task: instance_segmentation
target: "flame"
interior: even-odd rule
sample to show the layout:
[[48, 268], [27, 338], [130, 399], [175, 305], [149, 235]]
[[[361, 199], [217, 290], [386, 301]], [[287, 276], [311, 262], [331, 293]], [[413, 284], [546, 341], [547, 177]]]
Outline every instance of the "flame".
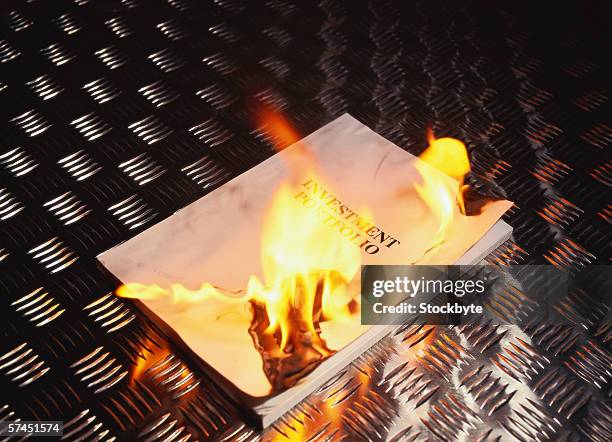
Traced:
[[132, 370], [130, 376], [130, 382], [133, 386], [137, 381], [141, 381], [145, 376], [145, 374], [150, 367], [170, 354], [170, 349], [164, 348], [152, 350], [144, 345], [139, 348], [138, 357]]
[[[298, 326], [315, 338], [313, 344], [318, 351], [325, 353], [325, 346], [318, 338], [315, 318], [317, 293], [321, 299], [321, 313], [325, 320], [351, 319], [348, 304], [351, 298], [347, 289], [348, 284], [357, 273], [360, 265], [360, 253], [357, 247], [339, 235], [329, 226], [322, 223], [316, 211], [304, 208], [294, 197], [300, 190], [288, 184], [283, 184], [275, 195], [262, 235], [261, 254], [263, 273], [263, 282], [256, 276], [251, 277], [248, 286], [248, 293], [257, 301], [265, 304], [269, 322], [266, 333], [273, 334], [280, 331], [281, 339], [279, 349], [284, 352], [291, 336], [295, 334], [293, 329]], [[297, 309], [299, 313], [297, 318], [291, 312]]]
[[286, 147], [293, 144], [298, 143], [301, 138], [291, 125], [284, 117], [282, 114], [268, 107], [263, 107], [257, 112], [255, 122], [263, 131], [271, 137], [276, 151], [281, 151]]
[[121, 297], [148, 300], [158, 299], [162, 297], [171, 296], [174, 303], [187, 302], [195, 303], [204, 301], [211, 298], [215, 298], [228, 303], [243, 303], [250, 299], [249, 295], [239, 296], [235, 296], [224, 294], [221, 289], [208, 283], [203, 283], [198, 289], [194, 290], [188, 289], [181, 284], [171, 284], [170, 289], [165, 289], [156, 284], [148, 285], [134, 282], [123, 285], [116, 289], [116, 294]]
[[455, 212], [454, 207], [455, 203], [463, 204], [462, 193], [464, 189], [463, 182], [464, 177], [470, 170], [470, 166], [466, 148], [461, 141], [451, 138], [435, 138], [430, 131], [428, 137], [429, 147], [419, 156], [423, 162], [458, 181], [459, 185], [455, 185], [440, 174], [434, 171], [429, 167], [420, 162], [415, 162], [415, 167], [421, 176], [423, 184], [415, 184], [416, 191], [436, 217], [438, 224], [438, 229], [434, 236], [430, 249], [443, 243], [453, 222]]
[[[310, 153], [305, 146], [299, 146], [297, 159], [293, 158], [287, 163], [291, 176], [279, 186], [266, 213], [261, 242], [261, 256], [262, 276], [251, 275], [246, 286], [246, 291], [240, 294], [226, 292], [208, 283], [203, 283], [199, 289], [191, 290], [180, 284], [172, 284], [168, 289], [155, 285], [128, 283], [118, 288], [116, 292], [119, 296], [149, 300], [170, 296], [173, 302], [202, 302], [213, 298], [231, 303], [252, 302], [254, 320], [256, 305], [263, 306], [267, 317], [267, 325], [263, 334], [277, 343], [274, 349], [266, 349], [273, 357], [282, 358], [304, 346], [304, 340], [323, 357], [331, 353], [320, 335], [319, 322], [333, 320], [350, 321], [354, 313], [349, 308], [352, 298], [348, 286], [358, 272], [361, 264], [360, 249], [321, 220], [321, 215], [317, 209], [305, 207], [296, 197], [301, 191], [301, 183], [309, 179], [323, 182], [317, 175]], [[295, 142], [298, 136], [280, 114], [268, 110], [263, 116], [261, 122], [279, 149], [285, 144]]]
[[[306, 209], [295, 198], [302, 192], [301, 183], [307, 180], [317, 181], [324, 187], [329, 188], [319, 176], [315, 159], [308, 146], [301, 142], [293, 128], [281, 114], [267, 107], [257, 114], [260, 127], [267, 132], [277, 152], [289, 145], [293, 145], [293, 154], [285, 158], [289, 173], [288, 179], [279, 188], [274, 197], [264, 224], [261, 246], [261, 260], [263, 272], [263, 281], [253, 274], [249, 280], [247, 292], [255, 302], [264, 305], [269, 322], [264, 334], [278, 338], [278, 346], [273, 353], [274, 357], [283, 358], [295, 351], [306, 353], [305, 347], [310, 347], [324, 357], [332, 352], [322, 340], [318, 324], [323, 321], [349, 322], [354, 314], [349, 307], [352, 299], [348, 286], [358, 272], [361, 262], [361, 254], [358, 248], [328, 225], [321, 222], [318, 210]], [[361, 218], [365, 221], [373, 221], [366, 208], [360, 208]], [[308, 344], [304, 345], [304, 336], [308, 337]], [[308, 357], [304, 356], [304, 363], [308, 363]]]
[[[318, 175], [311, 153], [306, 146], [299, 144], [297, 157], [291, 157], [287, 165], [291, 174], [278, 188], [272, 199], [264, 220], [260, 249], [261, 275], [251, 275], [243, 291], [232, 293], [206, 282], [196, 289], [189, 289], [178, 283], [165, 288], [159, 286], [130, 283], [119, 287], [116, 293], [120, 296], [150, 300], [168, 296], [176, 303], [204, 302], [212, 298], [229, 303], [250, 303], [252, 314], [250, 333], [264, 361], [264, 370], [274, 386], [286, 386], [291, 379], [271, 380], [272, 373], [279, 372], [277, 361], [284, 361], [290, 375], [300, 369], [306, 369], [316, 362], [332, 353], [322, 338], [319, 324], [325, 321], [351, 322], [355, 313], [351, 283], [359, 273], [361, 258], [360, 248], [338, 232], [329, 224], [321, 221], [321, 207], [306, 207], [298, 196], [303, 193], [302, 184], [308, 180], [315, 180], [330, 189]], [[431, 134], [428, 146], [415, 166], [422, 178], [422, 184], [416, 186], [417, 192], [434, 214], [439, 224], [433, 242], [434, 246], [443, 242], [454, 217], [454, 206], [465, 175], [469, 170], [469, 163], [465, 146], [460, 141], [449, 138], [434, 139]], [[289, 124], [277, 113], [269, 111], [263, 114], [261, 123], [279, 151], [285, 144], [296, 143], [297, 136]], [[433, 170], [430, 165], [459, 181], [459, 186]], [[371, 221], [362, 208], [360, 219]]]

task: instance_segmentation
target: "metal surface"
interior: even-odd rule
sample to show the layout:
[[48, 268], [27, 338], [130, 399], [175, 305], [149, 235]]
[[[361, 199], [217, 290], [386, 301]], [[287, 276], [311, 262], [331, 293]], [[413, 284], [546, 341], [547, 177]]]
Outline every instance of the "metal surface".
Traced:
[[576, 8], [515, 3], [494, 7], [487, 2], [374, 1], [262, 2], [171, 0], [41, 0], [29, 2], [2, 1], [0, 53], [0, 419], [63, 420], [65, 440], [278, 440], [612, 440], [610, 325], [582, 291], [559, 306], [583, 316], [584, 328], [502, 328], [480, 323], [464, 327], [408, 327], [383, 341], [263, 435], [246, 426], [218, 388], [199, 372], [130, 303], [111, 294], [117, 282], [95, 265], [95, 255], [139, 232], [272, 154], [271, 141], [250, 123], [247, 104], [261, 102], [280, 107], [303, 135], [347, 111], [392, 141], [416, 154], [423, 148], [426, 125], [431, 122], [435, 133], [459, 137], [468, 143], [474, 165], [474, 180], [504, 194], [518, 205], [505, 219], [515, 228], [515, 238], [488, 257], [492, 263], [548, 263], [574, 273], [591, 263], [608, 264], [610, 161], [605, 152], [612, 140], [609, 118], [608, 75], [603, 59], [609, 52], [604, 34], [606, 2]]

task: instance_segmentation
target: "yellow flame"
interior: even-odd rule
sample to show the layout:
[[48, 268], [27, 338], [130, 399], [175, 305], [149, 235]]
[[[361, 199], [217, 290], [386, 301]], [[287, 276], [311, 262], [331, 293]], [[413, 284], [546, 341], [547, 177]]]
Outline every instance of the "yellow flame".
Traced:
[[420, 162], [415, 163], [415, 167], [421, 176], [422, 184], [415, 184], [415, 189], [437, 219], [438, 229], [434, 236], [431, 248], [443, 243], [453, 222], [455, 212], [454, 207], [462, 189], [464, 176], [469, 172], [470, 166], [466, 148], [461, 141], [451, 138], [443, 138], [435, 139], [431, 133], [428, 138], [429, 145], [419, 158], [424, 162], [458, 181], [458, 185], [453, 183]]
[[156, 284], [148, 285], [133, 282], [121, 286], [116, 290], [116, 294], [121, 297], [148, 300], [157, 299], [167, 296], [171, 296], [174, 303], [187, 302], [201, 302], [211, 298], [215, 298], [228, 303], [243, 303], [251, 298], [247, 295], [241, 297], [223, 294], [219, 289], [208, 283], [203, 283], [199, 289], [193, 290], [187, 289], [181, 284], [171, 284], [170, 289], [165, 289]]
[[[280, 349], [285, 350], [294, 327], [301, 327], [314, 336], [319, 334], [315, 326], [316, 294], [321, 293], [321, 309], [326, 319], [347, 319], [351, 317], [348, 308], [350, 297], [346, 286], [357, 273], [360, 265], [360, 253], [357, 247], [339, 235], [330, 227], [322, 223], [316, 210], [304, 208], [294, 197], [301, 191], [288, 184], [283, 184], [275, 195], [262, 235], [261, 254], [263, 273], [263, 284], [255, 275], [249, 280], [248, 291], [256, 300], [265, 304], [270, 323], [267, 332], [274, 333], [280, 329], [281, 337]], [[300, 312], [298, 319], [290, 314], [291, 310]]]
[[[199, 289], [191, 290], [179, 284], [172, 284], [168, 290], [159, 286], [134, 283], [125, 284], [116, 291], [119, 296], [149, 300], [170, 296], [174, 302], [200, 302], [213, 298], [232, 303], [255, 301], [264, 305], [269, 323], [265, 332], [278, 338], [277, 357], [282, 357], [293, 336], [297, 338], [298, 332], [310, 334], [314, 348], [323, 354], [328, 353], [316, 325], [320, 320], [351, 320], [352, 314], [348, 306], [352, 298], [347, 286], [358, 272], [361, 262], [361, 256], [359, 248], [322, 221], [318, 208], [306, 208], [295, 196], [301, 193], [300, 183], [310, 179], [321, 182], [314, 170], [315, 163], [310, 163], [310, 169], [305, 171], [302, 162], [289, 164], [292, 174], [278, 189], [267, 212], [262, 234], [261, 249], [262, 278], [255, 275], [250, 276], [245, 293], [241, 296], [224, 293], [209, 283], [203, 283]], [[267, 112], [262, 120], [280, 145], [296, 141], [297, 137], [285, 120], [277, 113]], [[308, 150], [300, 146], [302, 160], [309, 159]], [[321, 304], [316, 306], [319, 298]]]

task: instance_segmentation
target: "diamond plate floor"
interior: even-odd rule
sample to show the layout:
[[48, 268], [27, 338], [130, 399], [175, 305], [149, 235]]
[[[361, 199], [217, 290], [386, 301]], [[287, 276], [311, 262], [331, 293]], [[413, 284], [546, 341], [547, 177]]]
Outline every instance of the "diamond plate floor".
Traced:
[[463, 2], [371, 0], [367, 1], [105, 0], [4, 1], [0, 10], [0, 419], [64, 420], [66, 440], [184, 441], [188, 440], [265, 441], [581, 440], [612, 441], [612, 326], [602, 320], [609, 306], [597, 309], [581, 291], [559, 306], [581, 317], [585, 327], [496, 327], [486, 323], [460, 327], [405, 327], [383, 341], [262, 435], [246, 426], [218, 388], [174, 349], [172, 343], [129, 303], [111, 293], [117, 283], [94, 262], [96, 254], [132, 236], [268, 157], [274, 150], [264, 131], [252, 124], [247, 109], [262, 103], [280, 108], [303, 135], [348, 111], [391, 141], [416, 154], [423, 148], [427, 124], [438, 134], [462, 138], [470, 148], [474, 172], [471, 180], [518, 203], [505, 219], [515, 228], [515, 236], [487, 259], [499, 265], [545, 263], [575, 274], [590, 264], [609, 264], [611, 163], [608, 151], [612, 138], [609, 115], [608, 26], [609, 6], [606, 2], [582, 2], [576, 5], [470, 1]]

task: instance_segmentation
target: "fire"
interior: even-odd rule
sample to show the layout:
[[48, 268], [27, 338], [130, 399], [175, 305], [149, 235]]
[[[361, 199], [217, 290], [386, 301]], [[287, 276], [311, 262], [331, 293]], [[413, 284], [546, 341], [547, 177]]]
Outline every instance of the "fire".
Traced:
[[332, 353], [322, 338], [319, 324], [324, 321], [345, 321], [350, 322], [356, 311], [350, 290], [350, 283], [359, 272], [361, 261], [360, 249], [346, 238], [337, 234], [332, 227], [321, 222], [317, 211], [305, 208], [296, 197], [301, 191], [298, 187], [287, 182], [281, 185], [273, 198], [262, 233], [261, 249], [262, 278], [251, 274], [244, 293], [232, 294], [205, 282], [199, 289], [190, 290], [179, 284], [172, 284], [169, 289], [154, 285], [130, 283], [116, 289], [119, 296], [149, 300], [170, 296], [173, 302], [202, 302], [213, 298], [230, 303], [251, 302], [252, 320], [249, 331], [256, 347], [262, 356], [266, 375], [275, 389], [287, 388], [314, 367], [316, 363]]
[[[255, 275], [251, 275], [247, 288], [247, 294], [255, 308], [262, 307], [267, 317], [268, 323], [259, 339], [271, 338], [276, 345], [272, 348], [265, 348], [269, 355], [282, 359], [313, 348], [318, 354], [315, 358], [328, 356], [331, 352], [321, 337], [318, 323], [331, 320], [349, 321], [352, 315], [349, 308], [352, 298], [347, 287], [358, 272], [361, 263], [360, 250], [338, 234], [329, 226], [323, 223], [315, 210], [309, 210], [300, 205], [295, 197], [301, 192], [297, 184], [311, 178], [322, 181], [314, 169], [316, 165], [308, 147], [300, 143], [297, 134], [281, 114], [269, 109], [263, 109], [258, 115], [258, 122], [271, 137], [278, 151], [290, 144], [298, 145], [298, 155], [289, 157], [290, 179], [280, 186], [274, 197], [264, 224], [261, 245], [261, 259], [263, 274], [263, 281]], [[303, 355], [302, 367], [307, 363], [308, 356]], [[258, 331], [251, 330], [252, 335]]]
[[116, 290], [116, 294], [121, 297], [147, 300], [158, 299], [162, 297], [171, 296], [174, 303], [187, 302], [201, 302], [211, 298], [215, 298], [230, 303], [243, 303], [250, 299], [248, 295], [242, 296], [236, 296], [230, 292], [223, 293], [223, 290], [208, 283], [203, 283], [198, 289], [192, 290], [188, 289], [181, 284], [172, 284], [169, 289], [165, 289], [156, 284], [148, 285], [134, 282], [123, 285]]
[[[292, 157], [287, 166], [291, 173], [289, 178], [280, 184], [272, 199], [264, 220], [260, 248], [261, 275], [250, 275], [244, 290], [234, 294], [204, 281], [199, 288], [187, 288], [177, 283], [167, 288], [136, 283], [125, 284], [116, 291], [119, 296], [149, 300], [170, 297], [174, 303], [194, 303], [214, 299], [229, 303], [249, 303], [252, 318], [248, 331], [263, 361], [264, 372], [274, 389], [282, 389], [290, 386], [333, 352], [321, 336], [320, 324], [326, 321], [351, 322], [358, 310], [355, 287], [350, 283], [357, 281], [361, 262], [361, 249], [346, 236], [339, 234], [330, 224], [322, 221], [320, 208], [307, 208], [299, 198], [303, 193], [301, 186], [309, 180], [324, 182], [315, 171], [316, 166], [306, 146], [299, 146], [297, 157]], [[434, 139], [432, 135], [429, 140], [430, 145], [415, 166], [422, 178], [422, 184], [416, 186], [416, 190], [436, 217], [439, 226], [433, 240], [433, 247], [443, 242], [453, 221], [456, 200], [460, 192], [464, 175], [470, 170], [465, 146], [460, 141], [449, 138]], [[296, 142], [298, 137], [279, 114], [267, 112], [262, 123], [279, 149], [286, 144]], [[448, 179], [428, 166], [436, 168], [459, 181], [459, 186], [450, 184]], [[370, 216], [365, 216], [364, 220], [370, 222]]]
[[[361, 249], [321, 221], [320, 212], [305, 207], [296, 197], [301, 191], [299, 183], [311, 178], [322, 182], [313, 169], [307, 150], [301, 146], [301, 157], [287, 165], [293, 171], [290, 179], [281, 184], [273, 197], [264, 222], [260, 246], [262, 275], [251, 275], [243, 293], [230, 293], [205, 282], [198, 289], [189, 289], [180, 284], [173, 284], [167, 289], [159, 286], [130, 283], [119, 287], [116, 292], [119, 296], [149, 300], [170, 296], [173, 302], [202, 302], [212, 298], [231, 303], [250, 303], [253, 317], [249, 331], [264, 363], [264, 370], [274, 388], [288, 387], [318, 362], [332, 353], [321, 336], [319, 324], [324, 321], [349, 321], [357, 311], [348, 286], [358, 273], [361, 263]], [[265, 123], [274, 138], [284, 144], [297, 138], [288, 125], [278, 114], [270, 114]]]
[[442, 138], [436, 139], [430, 131], [428, 138], [429, 145], [420, 157], [421, 160], [444, 174], [453, 178], [459, 182], [458, 186], [452, 184], [443, 176], [422, 163], [418, 162], [414, 165], [422, 179], [422, 184], [415, 184], [415, 188], [420, 196], [427, 205], [438, 221], [438, 228], [432, 241], [431, 249], [443, 243], [452, 224], [455, 214], [455, 204], [459, 203], [462, 212], [464, 212], [462, 194], [464, 189], [463, 182], [464, 177], [470, 170], [470, 166], [466, 148], [461, 141], [451, 138]]
[[[360, 264], [360, 251], [352, 243], [341, 237], [329, 226], [321, 223], [316, 211], [305, 209], [293, 197], [300, 192], [287, 183], [280, 187], [274, 199], [262, 234], [261, 255], [263, 274], [263, 282], [256, 276], [251, 276], [248, 286], [248, 292], [256, 302], [264, 303], [270, 324], [266, 330], [267, 334], [280, 333], [279, 351], [286, 351], [289, 345], [297, 345], [290, 339], [296, 337], [295, 328], [300, 327], [313, 338], [313, 346], [320, 352], [326, 354], [330, 353], [320, 339], [316, 324], [318, 315], [325, 320], [350, 319], [351, 315], [348, 307], [351, 297], [347, 290], [348, 284], [358, 272]], [[298, 314], [297, 319], [291, 313], [292, 309]], [[316, 303], [320, 303], [320, 312], [318, 312]]]

